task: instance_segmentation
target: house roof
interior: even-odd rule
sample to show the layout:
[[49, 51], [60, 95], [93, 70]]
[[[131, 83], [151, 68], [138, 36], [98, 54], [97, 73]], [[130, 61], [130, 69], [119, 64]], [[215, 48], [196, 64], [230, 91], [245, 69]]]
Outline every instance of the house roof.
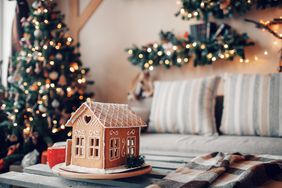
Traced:
[[83, 103], [81, 107], [73, 114], [67, 123], [66, 126], [72, 126], [72, 124], [83, 112], [86, 108], [89, 108], [98, 119], [105, 128], [117, 128], [138, 127], [145, 127], [147, 126], [145, 122], [136, 113], [131, 110], [127, 104], [102, 103], [98, 102], [90, 101], [86, 101], [88, 102]]

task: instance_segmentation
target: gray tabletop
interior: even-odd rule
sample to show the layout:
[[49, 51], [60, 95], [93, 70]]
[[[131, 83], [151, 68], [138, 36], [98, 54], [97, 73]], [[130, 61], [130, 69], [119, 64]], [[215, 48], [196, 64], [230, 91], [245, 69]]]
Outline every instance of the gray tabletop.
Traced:
[[161, 180], [165, 175], [179, 167], [183, 166], [187, 162], [193, 157], [188, 157], [168, 156], [152, 155], [146, 155], [146, 163], [150, 164], [153, 168], [152, 173], [140, 176], [122, 179], [114, 180], [71, 180], [56, 176], [52, 172], [48, 166], [44, 164], [39, 164], [25, 168], [22, 173], [18, 172], [8, 172], [0, 175], [0, 188], [5, 188], [14, 186], [27, 187], [45, 188], [58, 187], [62, 188], [65, 187], [78, 187], [82, 188], [95, 187], [128, 187], [135, 188], [144, 187], [153, 183]]

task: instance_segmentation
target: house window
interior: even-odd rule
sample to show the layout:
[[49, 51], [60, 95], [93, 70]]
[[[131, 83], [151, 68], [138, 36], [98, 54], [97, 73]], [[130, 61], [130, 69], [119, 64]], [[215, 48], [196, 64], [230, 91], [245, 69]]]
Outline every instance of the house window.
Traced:
[[76, 136], [75, 139], [75, 156], [78, 157], [84, 157], [85, 155], [85, 137], [83, 136]]
[[111, 138], [110, 141], [110, 160], [114, 160], [119, 159], [120, 155], [120, 139], [118, 138]]
[[130, 155], [135, 155], [136, 141], [136, 137], [134, 136], [130, 137], [127, 137], [127, 154]]
[[100, 155], [100, 141], [99, 137], [90, 137], [89, 140], [89, 149], [88, 158], [95, 159], [99, 159]]

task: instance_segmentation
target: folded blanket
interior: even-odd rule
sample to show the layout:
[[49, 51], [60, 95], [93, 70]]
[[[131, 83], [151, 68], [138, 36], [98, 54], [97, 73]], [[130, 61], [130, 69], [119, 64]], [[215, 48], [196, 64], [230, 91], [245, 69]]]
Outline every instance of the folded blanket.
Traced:
[[187, 188], [185, 187], [197, 188], [212, 187], [219, 188], [246, 187], [250, 188], [255, 187], [282, 187], [282, 157], [266, 155], [243, 155], [239, 153], [227, 154], [219, 152], [215, 152], [210, 154], [194, 158], [186, 165], [169, 174], [161, 181], [148, 186], [148, 188]]

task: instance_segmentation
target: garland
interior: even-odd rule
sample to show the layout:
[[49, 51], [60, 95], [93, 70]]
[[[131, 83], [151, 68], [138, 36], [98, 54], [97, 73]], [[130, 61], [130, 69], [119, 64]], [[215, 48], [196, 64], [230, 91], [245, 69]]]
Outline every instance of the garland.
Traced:
[[254, 45], [254, 43], [249, 41], [249, 36], [245, 33], [239, 34], [226, 24], [222, 24], [212, 36], [206, 40], [201, 41], [195, 40], [190, 36], [186, 35], [181, 38], [176, 37], [172, 32], [165, 32], [161, 31], [160, 36], [161, 42], [152, 44], [145, 45], [140, 48], [136, 46], [126, 49], [129, 55], [128, 60], [134, 65], [139, 66], [143, 70], [153, 70], [157, 66], [161, 65], [167, 68], [174, 66], [178, 66], [179, 67], [188, 63], [194, 56], [194, 66], [212, 64], [215, 60], [221, 59], [231, 61], [237, 56], [241, 57], [241, 62], [246, 62], [249, 60], [245, 60], [245, 55], [244, 48], [247, 46]]
[[202, 16], [206, 23], [207, 22], [210, 15], [218, 19], [221, 19], [233, 17], [236, 14], [242, 15], [248, 12], [254, 7], [258, 9], [264, 9], [268, 7], [275, 7], [280, 6], [282, 5], [282, 1], [276, 0], [267, 0], [269, 1], [261, 0], [182, 0], [178, 2], [182, 5], [181, 6], [180, 10], [176, 13], [176, 16], [180, 16], [184, 20], [189, 20], [193, 18], [195, 18], [200, 19]]

